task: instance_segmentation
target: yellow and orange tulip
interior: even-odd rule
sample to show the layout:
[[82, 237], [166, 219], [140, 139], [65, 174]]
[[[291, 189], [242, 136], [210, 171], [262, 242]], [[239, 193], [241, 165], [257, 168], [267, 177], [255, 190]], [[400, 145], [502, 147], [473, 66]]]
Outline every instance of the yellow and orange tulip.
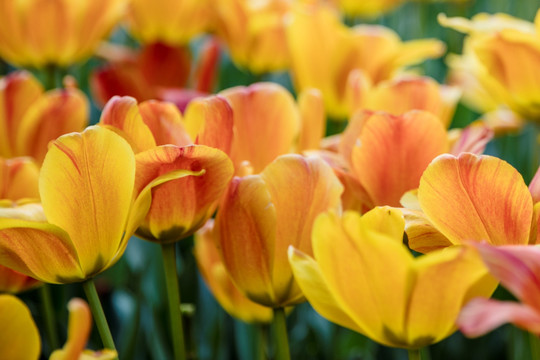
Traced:
[[44, 92], [43, 87], [30, 73], [22, 71], [10, 74], [0, 79], [0, 156], [8, 158], [18, 156], [32, 156], [38, 163], [42, 162], [47, 150], [48, 143], [63, 134], [82, 130], [88, 123], [89, 104], [85, 95], [79, 90], [75, 88], [60, 89]]
[[220, 305], [232, 316], [246, 322], [268, 322], [273, 318], [272, 309], [258, 304], [250, 300], [244, 295], [240, 291], [233, 282], [224, 265], [216, 245], [216, 235], [213, 220], [209, 220], [205, 226], [196, 233], [195, 238], [194, 254], [197, 260], [198, 267], [207, 285]]
[[32, 318], [30, 311], [26, 305], [20, 300], [14, 296], [10, 295], [0, 295], [0, 321], [3, 325], [0, 331], [0, 358], [5, 359], [35, 360], [39, 358], [41, 349], [41, 343], [38, 329]]
[[100, 124], [118, 132], [127, 139], [136, 153], [139, 170], [135, 182], [135, 190], [140, 191], [152, 181], [156, 175], [179, 169], [184, 169], [199, 173], [199, 176], [179, 179], [164, 184], [152, 191], [152, 204], [148, 213], [137, 231], [138, 235], [148, 240], [166, 243], [178, 241], [192, 234], [203, 225], [214, 212], [218, 202], [233, 175], [234, 169], [231, 161], [227, 155], [231, 146], [232, 128], [232, 113], [227, 101], [220, 97], [215, 96], [210, 98], [195, 100], [188, 106], [184, 118], [172, 103], [153, 101], [144, 102], [138, 105], [135, 99], [127, 97], [115, 97], [108, 103], [103, 112]]
[[289, 259], [297, 282], [311, 305], [324, 317], [331, 321], [360, 333], [386, 346], [414, 349], [438, 342], [452, 334], [456, 329], [455, 321], [463, 305], [475, 295], [490, 296], [497, 284], [473, 250], [463, 247], [453, 247], [415, 258], [403, 243], [404, 221], [399, 211], [388, 207], [380, 207], [372, 210], [361, 217], [358, 213], [347, 212], [341, 217], [332, 212], [322, 214], [315, 221], [313, 228], [313, 256], [291, 246], [289, 250]]
[[244, 295], [256, 303], [270, 307], [283, 307], [293, 305], [304, 301], [304, 296], [293, 279], [291, 269], [287, 260], [287, 246], [292, 245], [311, 255], [311, 230], [314, 219], [320, 213], [329, 209], [340, 211], [340, 198], [343, 188], [333, 171], [323, 160], [313, 157], [302, 157], [298, 155], [284, 155], [279, 157], [266, 167], [260, 174], [234, 178], [220, 206], [215, 223], [219, 249], [225, 266], [233, 281]]
[[21, 1], [2, 0], [0, 4], [0, 57], [17, 66], [24, 66], [43, 67], [49, 65], [56, 65], [65, 67], [76, 62], [82, 61], [91, 56], [100, 41], [104, 39], [120, 19], [125, 9], [126, 0], [81, 0], [77, 1], [61, 0], [45, 1], [39, 0]]

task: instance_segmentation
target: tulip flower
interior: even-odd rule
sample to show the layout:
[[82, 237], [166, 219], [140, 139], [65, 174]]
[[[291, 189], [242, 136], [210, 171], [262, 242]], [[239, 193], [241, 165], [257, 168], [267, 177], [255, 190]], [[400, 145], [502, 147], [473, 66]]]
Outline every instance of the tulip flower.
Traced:
[[[524, 245], [537, 242], [538, 233], [537, 229], [538, 207], [532, 205], [538, 202], [537, 195], [534, 201], [531, 192], [537, 193], [537, 181], [533, 182], [530, 190], [517, 170], [503, 160], [491, 156], [463, 153], [458, 156], [446, 154], [435, 158], [422, 175], [418, 191], [418, 201], [419, 209], [409, 215], [411, 221], [408, 225], [407, 233], [410, 247], [419, 252], [427, 252], [440, 247], [462, 244], [466, 241], [480, 242], [485, 241], [493, 245]], [[432, 241], [435, 237], [439, 241]]]
[[34, 360], [39, 358], [41, 347], [41, 343], [38, 329], [33, 320], [29, 309], [23, 302], [14, 296], [10, 295], [0, 295], [0, 321], [3, 325], [0, 334], [0, 358], [5, 359], [23, 359]]
[[312, 223], [318, 214], [329, 209], [339, 210], [342, 186], [328, 165], [318, 158], [295, 155], [282, 155], [267, 166], [260, 174], [234, 178], [220, 206], [215, 223], [219, 249], [223, 259], [223, 263], [233, 281], [246, 296], [253, 301], [268, 307], [282, 307], [296, 304], [304, 300], [302, 293], [293, 280], [291, 270], [287, 262], [287, 246], [292, 245], [311, 254], [310, 236]]
[[512, 323], [519, 327], [540, 336], [540, 304], [539, 300], [540, 290], [538, 277], [540, 260], [540, 248], [536, 246], [500, 246], [496, 247], [485, 243], [474, 243], [473, 246], [478, 250], [491, 274], [520, 301], [520, 303], [495, 300], [480, 297], [472, 299], [462, 310], [457, 322], [461, 330], [466, 336], [475, 337], [485, 334], [505, 323]]
[[91, 0], [69, 1], [49, 1], [32, 0], [23, 2], [15, 1], [2, 1], [0, 7], [0, 57], [17, 66], [31, 66], [40, 68], [52, 64], [64, 67], [90, 57], [101, 40], [105, 38], [123, 14], [124, 8], [126, 4], [126, 0]]
[[266, 72], [284, 70], [289, 67], [289, 54], [285, 34], [286, 15], [291, 5], [289, 0], [265, 0], [256, 2], [247, 0], [221, 0], [214, 2], [217, 18], [216, 30], [218, 35], [227, 45], [232, 59], [237, 66], [247, 68], [252, 72], [258, 74]]
[[339, 8], [342, 12], [349, 16], [359, 16], [374, 17], [386, 12], [390, 11], [396, 8], [406, 0], [366, 0], [362, 1], [348, 0], [332, 0]]
[[128, 19], [129, 31], [144, 44], [159, 43], [167, 44], [172, 46], [188, 44], [191, 39], [196, 36], [211, 29], [214, 18], [214, 10], [210, 0], [183, 0], [179, 1], [169, 0], [131, 0], [129, 4], [127, 17]]
[[452, 76], [457, 83], [461, 82], [465, 86], [474, 85], [463, 93], [469, 104], [476, 108], [491, 110], [495, 107], [503, 105], [509, 108], [529, 120], [536, 121], [540, 120], [540, 73], [536, 65], [540, 56], [540, 48], [538, 28], [540, 23], [540, 13], [538, 13], [534, 24], [503, 14], [490, 15], [486, 14], [478, 14], [471, 20], [460, 18], [448, 18], [440, 15], [439, 20], [443, 25], [468, 34], [464, 48], [464, 52], [461, 58], [454, 57], [449, 64], [455, 69]]
[[59, 89], [45, 92], [39, 82], [29, 73], [24, 71], [10, 74], [0, 79], [0, 156], [8, 158], [18, 156], [32, 156], [38, 163], [42, 162], [47, 151], [47, 146], [49, 142], [66, 133], [80, 131], [87, 125], [89, 108], [88, 100], [82, 92], [75, 88]]
[[237, 175], [242, 175], [260, 172], [279, 155], [311, 149], [318, 148], [325, 131], [325, 118], [321, 95], [317, 90], [311, 89], [300, 94], [297, 104], [291, 94], [282, 86], [272, 83], [257, 83], [247, 87], [236, 87], [225, 90], [218, 94], [227, 99], [233, 110], [234, 122], [234, 134], [231, 151], [231, 158], [234, 162]]
[[268, 323], [272, 318], [272, 309], [258, 304], [250, 300], [244, 295], [240, 291], [236, 286], [229, 275], [220, 257], [216, 244], [216, 235], [213, 220], [209, 220], [205, 226], [196, 233], [195, 238], [195, 242], [194, 253], [197, 260], [198, 267], [207, 285], [220, 305], [232, 316], [246, 322], [261, 322]]
[[391, 30], [382, 26], [360, 25], [353, 28], [348, 28], [342, 24], [337, 14], [324, 5], [313, 2], [298, 2], [293, 7], [287, 29], [287, 40], [290, 50], [292, 74], [296, 89], [300, 91], [310, 88], [317, 88], [322, 92], [326, 110], [329, 115], [337, 119], [344, 119], [352, 114], [352, 99], [356, 98], [359, 90], [391, 78], [399, 70], [428, 58], [439, 57], [444, 51], [444, 45], [438, 40], [421, 40], [402, 42], [397, 34]]
[[316, 311], [329, 320], [360, 333], [386, 346], [415, 349], [436, 343], [452, 334], [456, 329], [455, 321], [463, 305], [473, 297], [482, 294], [487, 297], [495, 290], [496, 283], [473, 250], [463, 247], [453, 247], [415, 258], [402, 242], [404, 222], [399, 210], [386, 207], [376, 208], [362, 216], [354, 212], [347, 212], [341, 217], [332, 212], [323, 213], [315, 221], [312, 234], [313, 256], [293, 246], [289, 247], [289, 258], [295, 278], [306, 297]]

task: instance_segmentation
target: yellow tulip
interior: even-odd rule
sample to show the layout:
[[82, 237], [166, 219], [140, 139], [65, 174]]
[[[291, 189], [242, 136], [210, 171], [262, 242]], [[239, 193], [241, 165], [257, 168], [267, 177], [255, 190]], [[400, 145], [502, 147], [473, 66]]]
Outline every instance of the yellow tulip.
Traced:
[[117, 262], [123, 253], [129, 238], [143, 219], [150, 206], [152, 189], [165, 181], [192, 174], [188, 171], [159, 172], [143, 186], [136, 186], [136, 161], [134, 153], [128, 143], [112, 131], [98, 127], [90, 127], [83, 132], [64, 135], [52, 143], [42, 166], [39, 181], [42, 208], [36, 204], [28, 204], [9, 209], [0, 209], [0, 256], [3, 264], [17, 271], [48, 283], [66, 283], [83, 281], [105, 270]]
[[219, 248], [225, 267], [236, 285], [249, 299], [259, 304], [270, 307], [284, 307], [304, 301], [302, 293], [293, 279], [291, 270], [287, 260], [287, 247], [291, 244], [311, 255], [311, 228], [316, 215], [328, 209], [340, 210], [340, 196], [343, 188], [331, 169], [323, 160], [313, 157], [302, 157], [298, 155], [284, 155], [279, 157], [266, 167], [260, 174], [234, 178], [220, 206], [215, 223]]
[[474, 251], [463, 247], [453, 247], [415, 258], [403, 244], [404, 221], [399, 211], [386, 207], [372, 209], [362, 217], [357, 213], [347, 211], [342, 218], [332, 212], [322, 214], [315, 221], [313, 228], [313, 256], [291, 246], [289, 250], [289, 257], [296, 281], [315, 310], [328, 320], [363, 334], [377, 342], [388, 346], [412, 349], [423, 347], [438, 342], [452, 334], [456, 329], [455, 321], [463, 305], [474, 296], [482, 295], [489, 296], [494, 290], [497, 284]]
[[16, 66], [27, 66], [42, 67], [53, 64], [64, 67], [90, 57], [100, 41], [104, 39], [112, 29], [123, 14], [127, 0], [80, 0], [76, 1], [64, 0], [1, 0], [0, 5], [0, 56]]
[[342, 12], [349, 16], [363, 16], [370, 17], [377, 16], [396, 8], [406, 0], [365, 0], [361, 1], [353, 0], [332, 0], [332, 2], [336, 4]]
[[87, 125], [89, 118], [89, 104], [87, 98], [80, 90], [73, 88], [59, 89], [45, 92], [40, 84], [30, 73], [22, 71], [13, 73], [0, 79], [0, 156], [8, 158], [18, 156], [32, 156], [39, 164], [43, 161], [49, 142], [66, 133], [80, 131]]
[[0, 334], [0, 358], [14, 360], [38, 360], [41, 349], [41, 343], [38, 329], [32, 318], [30, 311], [26, 305], [19, 299], [11, 295], [0, 295], [0, 321], [3, 325]]

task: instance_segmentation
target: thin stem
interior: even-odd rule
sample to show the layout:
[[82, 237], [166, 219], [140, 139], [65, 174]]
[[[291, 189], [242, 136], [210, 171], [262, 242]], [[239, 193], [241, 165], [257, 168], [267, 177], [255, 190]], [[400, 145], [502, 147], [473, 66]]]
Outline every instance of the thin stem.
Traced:
[[266, 358], [265, 343], [266, 345], [266, 330], [265, 325], [261, 324], [257, 324], [256, 327], [256, 332], [255, 336], [256, 336], [255, 340], [257, 349], [257, 355], [256, 359], [263, 360], [267, 359]]
[[408, 359], [411, 360], [420, 360], [422, 359], [420, 349], [409, 349], [408, 352]]
[[45, 74], [45, 88], [46, 90], [50, 90], [56, 88], [57, 83], [56, 78], [57, 80], [57, 71], [58, 69], [56, 65], [50, 64], [44, 68]]
[[44, 317], [45, 323], [45, 331], [50, 348], [51, 352], [60, 347], [57, 332], [54, 309], [53, 309], [51, 297], [50, 288], [48, 284], [43, 284], [40, 289], [40, 293], [42, 306], [42, 312]]
[[536, 335], [532, 333], [529, 333], [529, 342], [531, 355], [531, 359], [534, 360], [540, 360], [540, 338]]
[[186, 359], [186, 354], [184, 342], [184, 337], [180, 307], [181, 302], [180, 297], [180, 292], [178, 282], [178, 277], [176, 267], [176, 256], [175, 243], [170, 244], [161, 244], [162, 253], [168, 297], [170, 316], [172, 340], [174, 350], [175, 360], [181, 360]]
[[273, 329], [274, 333], [274, 337], [276, 352], [275, 360], [290, 360], [290, 353], [288, 340], [286, 323], [285, 314], [284, 308], [274, 308]]
[[93, 279], [89, 279], [82, 283], [82, 284], [91, 309], [92, 314], [97, 327], [104, 346], [108, 349], [116, 350], [116, 348], [102, 307]]

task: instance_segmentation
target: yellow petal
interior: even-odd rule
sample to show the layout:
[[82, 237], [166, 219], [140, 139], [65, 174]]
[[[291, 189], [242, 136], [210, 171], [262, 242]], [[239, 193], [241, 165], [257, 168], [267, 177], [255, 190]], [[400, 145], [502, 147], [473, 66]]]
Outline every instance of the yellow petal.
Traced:
[[26, 198], [39, 199], [38, 181], [39, 169], [37, 165], [29, 158], [20, 158], [6, 159], [0, 158], [0, 199], [9, 199], [14, 201]]
[[421, 211], [408, 209], [401, 209], [406, 223], [405, 230], [407, 236], [409, 248], [420, 253], [426, 253], [453, 245], [429, 220], [425, 214]]
[[497, 158], [489, 156], [478, 156], [468, 153], [463, 153], [458, 157], [442, 155], [435, 159], [425, 171], [420, 184], [418, 195], [422, 209], [436, 228], [454, 244], [460, 244], [467, 240], [478, 241], [487, 241], [494, 245], [511, 244], [528, 244], [533, 208], [531, 196], [520, 174], [509, 164]]
[[0, 334], [0, 356], [2, 359], [23, 360], [34, 360], [39, 358], [41, 347], [41, 343], [37, 327], [33, 320], [30, 312], [28, 308], [22, 301], [11, 295], [0, 295], [0, 321], [3, 325]]
[[128, 239], [124, 234], [133, 196], [133, 190], [135, 175], [135, 157], [128, 143], [115, 133], [102, 127], [91, 127], [83, 132], [63, 136], [53, 142], [42, 166], [39, 185], [44, 211], [49, 222], [63, 229], [68, 233], [79, 256], [83, 272], [88, 276], [101, 272], [111, 265], [119, 249]]

